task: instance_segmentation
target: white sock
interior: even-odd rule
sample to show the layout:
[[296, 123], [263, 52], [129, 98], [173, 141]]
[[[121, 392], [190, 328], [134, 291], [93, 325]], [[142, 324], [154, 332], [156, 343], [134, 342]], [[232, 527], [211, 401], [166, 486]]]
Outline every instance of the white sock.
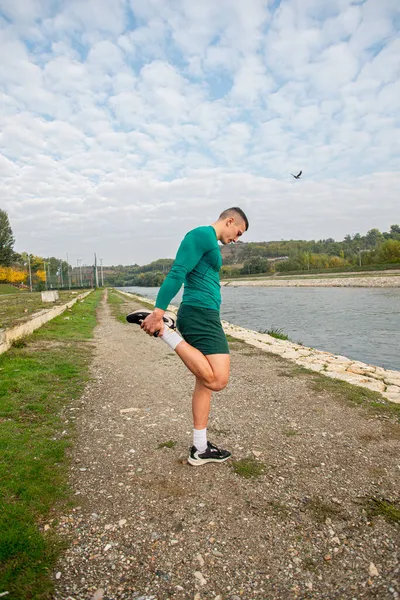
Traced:
[[199, 452], [199, 453], [203, 453], [207, 448], [207, 428], [205, 428], [200, 430], [196, 429], [193, 430], [193, 444]]
[[177, 346], [183, 339], [178, 333], [167, 326], [165, 324], [163, 336], [160, 336], [160, 340], [161, 339], [168, 344], [169, 347], [173, 350], [175, 350]]

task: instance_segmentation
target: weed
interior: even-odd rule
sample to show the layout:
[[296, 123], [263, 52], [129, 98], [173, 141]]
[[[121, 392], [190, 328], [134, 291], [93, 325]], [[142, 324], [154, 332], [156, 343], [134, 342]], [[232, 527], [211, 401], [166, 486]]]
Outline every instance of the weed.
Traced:
[[157, 448], [159, 449], [166, 448], [173, 448], [178, 443], [175, 441], [169, 440], [165, 442], [159, 444]]
[[284, 333], [284, 332], [281, 328], [273, 327], [271, 329], [259, 330], [259, 333], [263, 334], [267, 334], [277, 339], [284, 340], [289, 340], [289, 339], [288, 335]]
[[268, 508], [270, 508], [272, 512], [278, 515], [285, 516], [289, 515], [289, 509], [283, 504], [278, 501], [268, 501], [267, 504]]
[[231, 462], [232, 466], [235, 473], [245, 478], [256, 478], [262, 475], [264, 470], [264, 466], [261, 462], [254, 459], [250, 457]]
[[373, 497], [365, 498], [365, 504], [368, 516], [371, 517], [381, 516], [388, 522], [394, 524], [400, 524], [400, 503], [392, 501], [385, 499], [378, 499]]
[[27, 341], [26, 337], [21, 337], [19, 338], [14, 340], [11, 345], [14, 348], [23, 348], [27, 346]]
[[228, 342], [244, 344], [245, 343], [244, 341], [229, 334], [226, 334], [226, 338]]
[[318, 392], [333, 392], [337, 398], [352, 404], [362, 405], [370, 411], [374, 413], [386, 414], [397, 417], [400, 422], [400, 405], [392, 403], [386, 400], [377, 392], [358, 386], [353, 385], [346, 382], [313, 373], [312, 389]]
[[341, 514], [341, 510], [338, 506], [325, 502], [317, 497], [315, 497], [308, 500], [305, 505], [308, 510], [313, 514], [317, 521], [321, 522], [325, 522], [326, 518], [330, 518], [337, 517]]

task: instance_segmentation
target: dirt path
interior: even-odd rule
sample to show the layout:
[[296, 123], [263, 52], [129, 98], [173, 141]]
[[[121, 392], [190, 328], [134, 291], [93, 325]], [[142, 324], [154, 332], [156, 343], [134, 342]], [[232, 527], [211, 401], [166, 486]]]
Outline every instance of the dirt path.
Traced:
[[[399, 525], [368, 513], [368, 499], [395, 501], [399, 488], [399, 427], [388, 418], [372, 416], [365, 408], [350, 405], [329, 393], [315, 390], [314, 375], [299, 374], [295, 365], [237, 342], [232, 345], [232, 374], [230, 386], [213, 399], [210, 440], [233, 450], [235, 460], [253, 458], [248, 468], [253, 473], [262, 466], [261, 476], [248, 478], [234, 472], [233, 462], [196, 468], [185, 464], [192, 433], [191, 414], [192, 377], [178, 358], [161, 341], [147, 336], [138, 328], [122, 324], [113, 317], [104, 301], [99, 312], [100, 323], [96, 330], [96, 357], [92, 369], [93, 379], [83, 397], [68, 413], [77, 419], [78, 439], [73, 452], [71, 480], [79, 505], [60, 518], [57, 530], [71, 542], [54, 575], [56, 579], [56, 600], [119, 599], [164, 600], [168, 598], [206, 600], [356, 599], [371, 598], [382, 600], [399, 598], [398, 569]], [[371, 506], [388, 516], [397, 510], [388, 502], [370, 502]], [[138, 306], [128, 299], [123, 310], [132, 310]], [[169, 440], [177, 443], [173, 448], [157, 448]]]

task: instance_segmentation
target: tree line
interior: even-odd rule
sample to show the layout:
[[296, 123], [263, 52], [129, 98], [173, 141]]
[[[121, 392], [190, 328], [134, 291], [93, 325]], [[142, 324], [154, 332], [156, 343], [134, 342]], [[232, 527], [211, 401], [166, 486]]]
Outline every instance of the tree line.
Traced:
[[[15, 240], [7, 213], [0, 208], [0, 283], [10, 283], [19, 287], [27, 287], [30, 285], [29, 272], [29, 267], [31, 273], [32, 287], [37, 290], [44, 289], [47, 283], [48, 287], [60, 287], [60, 283], [64, 281], [64, 287], [67, 287], [70, 281], [71, 275], [70, 267], [67, 261], [61, 260], [55, 257], [43, 257], [32, 254], [26, 252], [18, 253], [14, 251], [14, 246]], [[76, 285], [81, 283], [75, 273]]]
[[[338, 242], [331, 238], [316, 241], [294, 240], [263, 242], [240, 242], [222, 248], [223, 265], [221, 271], [222, 277], [258, 274], [286, 273], [291, 272], [340, 271], [373, 268], [387, 268], [391, 265], [400, 267], [400, 225], [391, 225], [389, 232], [381, 232], [377, 229], [372, 229], [365, 234], [346, 235], [342, 241]], [[105, 272], [105, 282], [110, 285], [121, 286], [134, 286], [159, 287], [173, 263], [173, 259], [159, 259], [145, 265], [139, 265], [108, 267]]]

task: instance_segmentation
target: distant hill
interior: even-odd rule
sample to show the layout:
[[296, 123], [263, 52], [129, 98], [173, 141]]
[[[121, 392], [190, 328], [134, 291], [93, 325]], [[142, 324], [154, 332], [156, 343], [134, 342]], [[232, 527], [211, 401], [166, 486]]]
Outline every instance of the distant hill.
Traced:
[[[223, 261], [221, 276], [232, 276], [256, 273], [316, 271], [325, 271], [330, 269], [343, 270], [357, 267], [364, 268], [379, 265], [387, 269], [389, 264], [396, 265], [400, 263], [400, 226], [392, 225], [389, 232], [381, 232], [377, 229], [372, 229], [363, 236], [358, 233], [353, 236], [347, 234], [342, 242], [338, 242], [331, 238], [320, 240], [286, 240], [262, 242], [239, 242], [220, 247]], [[104, 267], [105, 282], [109, 285], [130, 285], [157, 286], [161, 284], [173, 263], [173, 259], [162, 258], [145, 265], [139, 265]]]

